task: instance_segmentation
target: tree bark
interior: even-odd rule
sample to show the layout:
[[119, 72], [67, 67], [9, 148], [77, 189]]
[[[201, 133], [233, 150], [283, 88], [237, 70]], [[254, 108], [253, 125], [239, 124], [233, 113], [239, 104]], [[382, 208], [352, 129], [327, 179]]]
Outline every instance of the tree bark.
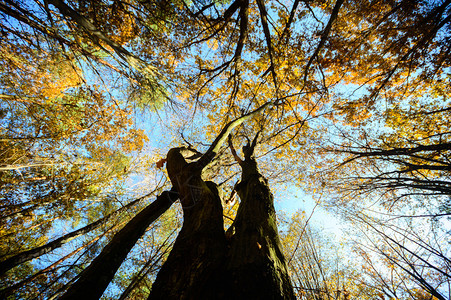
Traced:
[[184, 215], [184, 220], [182, 228], [175, 242], [172, 250], [167, 260], [158, 274], [151, 291], [149, 299], [181, 299], [220, 299], [216, 285], [220, 280], [218, 272], [224, 261], [226, 250], [226, 242], [223, 221], [223, 213], [221, 201], [215, 183], [203, 181], [201, 175], [202, 167], [197, 163], [187, 163], [182, 154], [183, 148], [170, 149], [167, 158], [167, 170], [173, 186], [179, 193]]
[[295, 299], [285, 260], [283, 256], [277, 230], [273, 198], [266, 181], [258, 170], [254, 158], [247, 158], [240, 163], [243, 170], [243, 176], [238, 192], [242, 200], [233, 227], [235, 233], [229, 241], [225, 238], [222, 204], [215, 183], [201, 180], [201, 172], [204, 164], [196, 162], [188, 164], [182, 154], [182, 147], [169, 150], [167, 158], [167, 168], [172, 184], [179, 194], [184, 213], [184, 222], [170, 255], [157, 276], [148, 299], [154, 300], [167, 299]]
[[76, 300], [99, 299], [105, 290], [129, 252], [151, 223], [166, 211], [178, 197], [177, 193], [165, 191], [151, 204], [144, 209], [139, 213], [118, 232], [109, 243], [87, 268], [81, 272], [80, 277], [67, 291], [60, 299], [63, 300], [72, 299]]
[[257, 164], [252, 154], [254, 147], [250, 147], [250, 153], [245, 153], [245, 160], [239, 160], [242, 170], [242, 178], [240, 183], [236, 186], [236, 190], [241, 199], [236, 218], [230, 230], [234, 232], [230, 242], [230, 246], [226, 271], [233, 280], [229, 290], [231, 299], [295, 299], [293, 288], [291, 283], [285, 258], [282, 251], [282, 247], [279, 239], [272, 193], [269, 188], [267, 180], [262, 176], [258, 169]]

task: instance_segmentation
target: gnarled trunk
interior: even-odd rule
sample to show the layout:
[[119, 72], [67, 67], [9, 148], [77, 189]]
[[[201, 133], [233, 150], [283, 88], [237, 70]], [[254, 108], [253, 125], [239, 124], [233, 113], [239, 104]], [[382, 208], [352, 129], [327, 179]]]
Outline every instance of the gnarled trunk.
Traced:
[[148, 299], [295, 299], [278, 236], [272, 195], [265, 179], [259, 172], [254, 158], [239, 162], [243, 169], [243, 178], [238, 190], [241, 202], [236, 219], [233, 225], [234, 234], [230, 239], [226, 240], [223, 224], [223, 212], [220, 198], [214, 183], [203, 181], [201, 177], [202, 166], [195, 163], [187, 163], [182, 154], [183, 150], [179, 148], [170, 150], [167, 159], [167, 170], [172, 183], [179, 194], [184, 213], [184, 223], [168, 258], [158, 275]]
[[178, 148], [169, 150], [167, 161], [167, 170], [173, 186], [179, 194], [184, 214], [184, 220], [182, 228], [175, 242], [172, 250], [167, 260], [160, 271], [153, 285], [149, 299], [215, 299], [218, 292], [216, 285], [220, 280], [217, 276], [225, 259], [226, 249], [226, 242], [223, 221], [223, 213], [221, 201], [215, 184], [211, 182], [206, 182], [201, 179], [201, 170], [196, 163], [187, 164], [181, 153], [182, 149]]

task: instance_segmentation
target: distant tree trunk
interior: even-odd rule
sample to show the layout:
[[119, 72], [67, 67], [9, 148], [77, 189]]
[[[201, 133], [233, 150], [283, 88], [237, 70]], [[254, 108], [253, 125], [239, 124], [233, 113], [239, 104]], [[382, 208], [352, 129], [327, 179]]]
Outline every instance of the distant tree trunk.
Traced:
[[40, 256], [52, 251], [57, 248], [60, 247], [71, 240], [98, 228], [114, 217], [118, 216], [122, 212], [136, 204], [147, 196], [145, 196], [140, 198], [133, 201], [112, 213], [100, 219], [81, 228], [69, 233], [50, 242], [42, 246], [27, 250], [13, 256], [1, 262], [0, 263], [0, 277], [9, 270], [16, 266], [21, 264], [32, 259]]
[[[7, 297], [11, 295], [18, 289], [23, 287], [30, 282], [34, 281], [37, 278], [42, 275], [49, 276], [49, 272], [55, 272], [56, 267], [69, 258], [72, 257], [79, 252], [87, 248], [108, 233], [118, 226], [113, 226], [105, 232], [86, 243], [61, 258], [47, 267], [32, 275], [12, 285], [10, 285], [4, 289], [0, 290], [0, 299], [11, 299]], [[68, 268], [71, 269], [73, 266]]]
[[158, 274], [149, 297], [150, 300], [168, 299], [295, 299], [293, 289], [288, 275], [286, 263], [281, 250], [281, 246], [278, 236], [272, 195], [266, 181], [258, 171], [256, 161], [250, 156], [240, 163], [243, 170], [243, 176], [238, 192], [242, 200], [232, 229], [236, 232], [229, 240], [226, 239], [223, 222], [223, 210], [215, 183], [201, 180], [202, 166], [196, 163], [187, 163], [182, 154], [183, 148], [176, 148], [169, 151], [167, 158], [167, 168], [172, 184], [179, 194], [184, 213], [184, 223], [167, 260]]

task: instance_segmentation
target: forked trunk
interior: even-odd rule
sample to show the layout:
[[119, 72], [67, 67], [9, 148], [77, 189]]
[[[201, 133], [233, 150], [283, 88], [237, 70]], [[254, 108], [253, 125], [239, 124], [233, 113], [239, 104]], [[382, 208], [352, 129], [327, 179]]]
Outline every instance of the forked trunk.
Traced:
[[201, 180], [201, 168], [195, 163], [187, 163], [183, 157], [180, 149], [172, 149], [168, 154], [168, 173], [174, 187], [179, 193], [184, 213], [184, 223], [168, 258], [158, 275], [148, 299], [295, 299], [278, 236], [272, 195], [265, 179], [259, 172], [254, 158], [250, 158], [240, 163], [243, 169], [243, 177], [238, 189], [241, 201], [236, 219], [231, 230], [235, 232], [231, 238], [226, 240], [223, 224], [223, 212], [220, 198], [215, 184]]

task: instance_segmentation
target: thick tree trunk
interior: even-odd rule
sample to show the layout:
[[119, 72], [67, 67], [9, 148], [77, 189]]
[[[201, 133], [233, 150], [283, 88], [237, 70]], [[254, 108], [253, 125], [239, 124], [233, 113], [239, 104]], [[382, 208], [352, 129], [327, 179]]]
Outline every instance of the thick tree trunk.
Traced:
[[176, 240], [172, 250], [167, 260], [158, 274], [153, 286], [149, 299], [175, 299], [179, 300], [188, 299], [219, 299], [216, 284], [221, 281], [218, 272], [223, 264], [226, 252], [226, 242], [223, 221], [223, 213], [221, 201], [215, 184], [211, 182], [206, 182], [201, 179], [201, 167], [195, 163], [188, 164], [183, 157], [180, 149], [171, 149], [168, 154], [167, 163], [168, 174], [174, 187], [179, 193], [184, 215], [184, 220], [182, 228]]
[[151, 204], [145, 208], [139, 213], [119, 231], [102, 251], [84, 271], [80, 274], [80, 278], [74, 283], [60, 299], [71, 299], [78, 300], [99, 299], [105, 290], [129, 252], [151, 223], [166, 211], [178, 197], [177, 193], [165, 191]]
[[258, 171], [255, 159], [242, 160], [243, 176], [238, 192], [241, 198], [241, 202], [233, 228], [235, 233], [229, 241], [226, 240], [223, 224], [223, 210], [215, 183], [201, 180], [202, 165], [194, 163], [188, 164], [183, 157], [180, 148], [169, 151], [167, 159], [167, 168], [170, 179], [179, 194], [184, 213], [184, 224], [171, 252], [153, 284], [149, 300], [168, 299], [295, 299], [278, 235], [273, 204], [273, 197], [264, 178]]
[[236, 188], [241, 200], [233, 226], [230, 230], [234, 231], [231, 241], [227, 266], [227, 271], [234, 280], [231, 286], [232, 299], [295, 299], [292, 285], [288, 274], [286, 262], [282, 252], [281, 244], [279, 239], [272, 193], [271, 193], [266, 179], [261, 175], [253, 158], [247, 157], [241, 164], [243, 173], [241, 181]]

